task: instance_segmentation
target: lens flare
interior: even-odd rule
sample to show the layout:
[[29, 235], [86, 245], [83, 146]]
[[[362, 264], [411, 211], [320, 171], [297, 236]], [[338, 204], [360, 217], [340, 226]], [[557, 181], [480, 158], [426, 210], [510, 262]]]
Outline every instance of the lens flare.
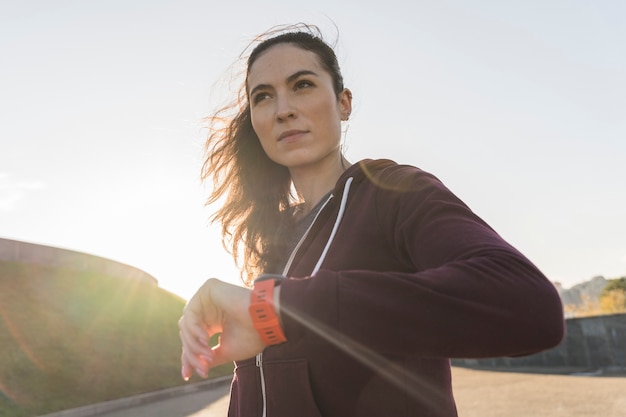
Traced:
[[356, 359], [403, 392], [434, 410], [439, 410], [441, 404], [449, 402], [448, 394], [432, 387], [428, 379], [409, 372], [398, 364], [384, 357], [372, 350], [332, 328], [285, 305], [281, 305], [281, 311], [288, 316]]
[[[19, 348], [19, 352], [7, 353], [10, 354], [23, 354], [34, 367], [39, 370], [43, 370], [44, 366], [33, 351], [23, 336], [19, 331], [17, 326], [10, 317], [3, 305], [0, 302], [0, 328], [4, 327], [8, 332], [9, 337], [13, 339]], [[0, 395], [15, 403], [22, 403], [26, 400], [20, 397], [19, 393], [12, 391], [9, 387], [11, 376], [4, 373], [0, 375]], [[7, 377], [10, 380], [2, 380]]]

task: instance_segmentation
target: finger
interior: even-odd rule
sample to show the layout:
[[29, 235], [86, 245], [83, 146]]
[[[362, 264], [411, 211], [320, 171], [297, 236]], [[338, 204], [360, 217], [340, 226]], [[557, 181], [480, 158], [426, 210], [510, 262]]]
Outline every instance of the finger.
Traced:
[[198, 344], [196, 340], [192, 338], [190, 342], [186, 341], [185, 337], [181, 335], [182, 344], [181, 369], [181, 373], [183, 379], [191, 377], [194, 371], [200, 376], [204, 378], [208, 377], [208, 372], [214, 359], [212, 350]]
[[209, 341], [210, 335], [204, 331], [200, 329], [186, 329], [179, 332], [180, 337], [182, 341], [188, 345], [194, 352], [198, 353], [202, 351], [207, 351], [211, 349]]
[[207, 351], [210, 349], [210, 340], [211, 334], [208, 328], [197, 322], [182, 317], [179, 321], [179, 333], [181, 340], [189, 346], [194, 352], [198, 353], [202, 350]]
[[197, 339], [201, 343], [208, 348], [210, 346], [209, 341], [212, 333], [210, 328], [206, 325], [194, 317], [190, 317], [190, 315], [183, 315], [180, 319], [178, 323], [179, 330], [187, 334], [191, 334], [193, 338]]
[[194, 372], [203, 378], [207, 378], [213, 361], [213, 353], [209, 356], [199, 356], [190, 354], [183, 347], [183, 352], [181, 356], [181, 374], [184, 380], [186, 381], [192, 376]]
[[181, 375], [184, 381], [188, 381], [192, 377], [194, 372], [198, 374], [201, 378], [207, 378], [209, 373], [210, 365], [208, 362], [201, 360], [190, 360], [194, 357], [183, 354], [181, 357]]
[[209, 366], [214, 360], [214, 355], [212, 350], [199, 344], [195, 339], [191, 339], [191, 341], [188, 341], [181, 335], [183, 350], [183, 355], [185, 359], [185, 363], [190, 369], [199, 370], [205, 370], [205, 372], [198, 372], [204, 375]]
[[193, 369], [189, 363], [188, 362], [185, 355], [184, 350], [181, 356], [181, 375], [182, 379], [186, 382], [192, 377], [193, 373]]
[[187, 311], [186, 310], [178, 321], [178, 329], [182, 331], [190, 331], [195, 333], [198, 338], [203, 340], [208, 341], [208, 335], [211, 331], [210, 327], [205, 323], [202, 320], [198, 315], [192, 312]]

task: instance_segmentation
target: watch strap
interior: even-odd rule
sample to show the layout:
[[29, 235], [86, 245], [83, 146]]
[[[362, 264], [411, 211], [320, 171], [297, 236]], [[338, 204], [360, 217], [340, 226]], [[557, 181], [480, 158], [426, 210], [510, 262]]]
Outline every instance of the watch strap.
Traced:
[[255, 328], [266, 345], [273, 345], [283, 343], [287, 341], [280, 324], [280, 320], [275, 311], [273, 300], [275, 281], [274, 279], [264, 279], [255, 281], [251, 297], [251, 302], [249, 308], [249, 312]]

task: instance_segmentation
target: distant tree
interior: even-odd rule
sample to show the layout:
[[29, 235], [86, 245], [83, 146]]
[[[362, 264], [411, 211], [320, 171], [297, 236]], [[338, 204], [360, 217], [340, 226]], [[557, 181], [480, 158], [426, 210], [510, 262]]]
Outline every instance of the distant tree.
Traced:
[[626, 291], [619, 289], [615, 289], [610, 291], [601, 297], [600, 302], [600, 307], [603, 313], [607, 314], [611, 314], [620, 313], [626, 312]]
[[612, 279], [608, 280], [608, 282], [606, 286], [605, 286], [603, 290], [602, 295], [604, 295], [614, 290], [621, 290], [626, 291], [626, 277], [620, 277], [622, 278]]
[[615, 279], [609, 280], [600, 297], [600, 306], [602, 311], [609, 314], [626, 312], [626, 277], [623, 277]]

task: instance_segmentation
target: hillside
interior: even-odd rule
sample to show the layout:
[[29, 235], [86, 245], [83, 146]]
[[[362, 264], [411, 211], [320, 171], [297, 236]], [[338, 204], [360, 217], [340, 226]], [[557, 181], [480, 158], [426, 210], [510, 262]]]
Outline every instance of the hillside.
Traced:
[[[178, 337], [177, 321], [184, 305], [184, 300], [149, 283], [99, 274], [37, 265], [29, 265], [0, 261], [0, 417], [18, 417], [33, 416], [174, 386], [180, 385], [180, 345]], [[211, 374], [214, 377], [232, 372], [230, 364]]]
[[557, 289], [564, 305], [582, 306], [587, 300], [597, 300], [608, 283], [609, 281], [602, 276], [595, 276], [591, 280], [580, 283], [570, 288], [563, 288], [560, 283], [554, 283]]

